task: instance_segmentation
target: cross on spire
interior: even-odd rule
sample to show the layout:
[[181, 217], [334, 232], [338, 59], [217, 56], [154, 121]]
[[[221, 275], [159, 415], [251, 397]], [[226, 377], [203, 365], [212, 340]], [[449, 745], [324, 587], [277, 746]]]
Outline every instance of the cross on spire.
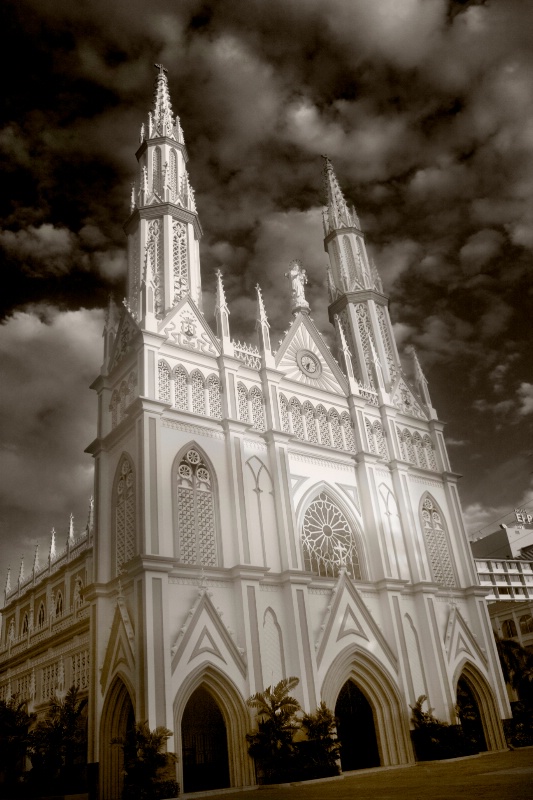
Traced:
[[159, 69], [160, 74], [165, 73], [167, 73], [168, 75], [168, 70], [161, 64], [154, 64], [154, 67], [158, 69]]

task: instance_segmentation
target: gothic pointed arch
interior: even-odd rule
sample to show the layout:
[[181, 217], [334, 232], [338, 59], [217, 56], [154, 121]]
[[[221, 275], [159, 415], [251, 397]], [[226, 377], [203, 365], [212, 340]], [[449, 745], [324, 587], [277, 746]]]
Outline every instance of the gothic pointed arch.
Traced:
[[263, 618], [263, 630], [264, 652], [262, 668], [262, 674], [267, 685], [274, 686], [283, 678], [286, 677], [284, 652], [282, 632], [275, 613], [273, 609], [269, 606], [265, 611]]
[[340, 694], [347, 681], [352, 681], [364, 695], [372, 709], [380, 761], [382, 767], [413, 762], [413, 754], [410, 740], [408, 719], [398, 687], [392, 676], [386, 671], [381, 663], [370, 653], [358, 647], [351, 645], [340, 652], [326, 673], [321, 689], [321, 697], [329, 708], [335, 708]]
[[180, 450], [174, 461], [172, 472], [172, 489], [174, 513], [175, 549], [176, 558], [182, 563], [200, 566], [222, 566], [221, 549], [218, 532], [218, 492], [215, 471], [206, 454], [194, 441]]
[[433, 496], [426, 492], [421, 499], [419, 512], [420, 522], [423, 533], [429, 563], [433, 580], [441, 587], [455, 587], [457, 583], [452, 558], [449, 539], [443, 515]]
[[456, 697], [459, 685], [463, 681], [475, 702], [485, 741], [487, 750], [497, 750], [507, 747], [500, 716], [493, 690], [477, 666], [465, 658], [456, 669], [453, 682]]
[[299, 504], [298, 515], [303, 564], [305, 569], [320, 577], [337, 577], [341, 568], [345, 568], [347, 573], [352, 579], [359, 580], [367, 578], [367, 570], [365, 561], [363, 541], [359, 527], [351, 511], [333, 489], [322, 482], [308, 490]]
[[158, 363], [158, 399], [163, 402], [167, 403], [171, 403], [171, 383], [170, 379], [171, 371], [169, 366], [165, 359], [160, 359]]
[[245, 737], [250, 727], [250, 717], [242, 694], [230, 678], [207, 661], [201, 664], [180, 683], [174, 702], [174, 714], [176, 737], [176, 751], [178, 755], [178, 783], [183, 786], [183, 740], [182, 723], [185, 709], [190, 698], [197, 689], [202, 688], [210, 694], [219, 707], [225, 724], [227, 739], [229, 778], [230, 786], [245, 786], [254, 784], [254, 775], [253, 764], [244, 747]]
[[112, 526], [113, 534], [112, 539], [113, 547], [111, 555], [114, 575], [119, 575], [125, 563], [129, 561], [135, 554], [137, 548], [136, 515], [136, 484], [133, 460], [129, 454], [123, 453], [118, 464], [113, 485], [112, 506]]
[[120, 800], [123, 786], [123, 757], [121, 748], [113, 746], [113, 740], [124, 737], [128, 729], [135, 724], [135, 715], [133, 699], [135, 697], [133, 689], [124, 675], [117, 674], [106, 694], [104, 701], [100, 725], [100, 796], [110, 800]]

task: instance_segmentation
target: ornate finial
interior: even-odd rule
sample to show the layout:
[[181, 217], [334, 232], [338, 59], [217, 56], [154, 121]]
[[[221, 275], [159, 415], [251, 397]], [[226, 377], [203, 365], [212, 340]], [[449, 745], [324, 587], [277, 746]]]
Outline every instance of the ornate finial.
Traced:
[[50, 560], [54, 559], [56, 555], [56, 534], [54, 526], [51, 531], [51, 537], [49, 555]]
[[256, 283], [256, 289], [258, 304], [258, 318], [260, 322], [265, 324], [270, 328], [268, 321], [261, 290], [260, 285]]
[[11, 569], [12, 568], [8, 567], [7, 571], [5, 589], [4, 591], [6, 595], [11, 591]]
[[308, 283], [306, 270], [302, 268], [300, 260], [294, 260], [289, 264], [290, 270], [284, 275], [291, 281], [292, 297], [292, 312], [296, 313], [299, 311], [309, 312], [309, 305], [305, 298], [304, 286]]
[[216, 309], [224, 309], [228, 314], [230, 313], [227, 304], [223, 282], [223, 277], [222, 273], [220, 269], [215, 272], [217, 280], [216, 293]]
[[72, 513], [70, 514], [69, 523], [68, 540], [71, 545], [74, 541], [74, 517]]
[[132, 181], [131, 187], [130, 202], [130, 212], [133, 212], [135, 208], [135, 185]]
[[326, 198], [327, 212], [327, 225], [328, 233], [339, 228], [352, 227], [360, 228], [359, 220], [354, 209], [349, 209], [339, 184], [335, 175], [331, 161], [327, 156], [322, 156], [325, 160], [323, 173], [324, 189]]
[[24, 555], [22, 555], [21, 560], [19, 574], [18, 581], [20, 585], [24, 580]]
[[39, 545], [38, 542], [35, 548], [35, 552], [33, 566], [33, 573], [34, 575], [38, 572], [39, 568]]

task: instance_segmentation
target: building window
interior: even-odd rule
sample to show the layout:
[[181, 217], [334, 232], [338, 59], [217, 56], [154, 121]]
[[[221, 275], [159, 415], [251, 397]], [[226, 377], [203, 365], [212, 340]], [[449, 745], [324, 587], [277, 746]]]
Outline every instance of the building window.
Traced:
[[62, 616], [63, 612], [63, 597], [61, 591], [59, 591], [56, 597], [55, 604], [55, 614], [57, 617]]
[[305, 569], [322, 577], [336, 577], [340, 570], [343, 566], [353, 579], [361, 579], [359, 559], [354, 535], [346, 518], [339, 508], [326, 492], [321, 492], [310, 504], [305, 514], [302, 529], [302, 539]]
[[433, 579], [439, 586], [452, 587], [456, 585], [448, 544], [447, 537], [440, 514], [431, 498], [427, 496], [423, 501], [421, 513], [423, 530]]
[[341, 416], [341, 423], [344, 431], [345, 447], [349, 451], [354, 453], [356, 450], [354, 435], [351, 420], [349, 415], [347, 412], [343, 412]]
[[181, 365], [175, 368], [175, 405], [178, 410], [188, 410], [188, 393], [187, 374], [184, 368]]
[[333, 447], [336, 449], [344, 449], [344, 445], [338, 412], [332, 408], [329, 413], [329, 419], [331, 431], [332, 441]]
[[247, 391], [245, 387], [242, 383], [238, 383], [237, 388], [238, 410], [238, 417], [240, 421], [247, 422], [249, 421], [248, 406], [248, 396]]
[[262, 393], [258, 387], [253, 387], [250, 391], [250, 395], [253, 429], [260, 431], [265, 431], [266, 428], [265, 413]]
[[42, 628], [45, 623], [45, 609], [44, 604], [42, 601], [39, 607], [38, 616], [37, 620], [38, 628]]
[[22, 624], [22, 634], [23, 636], [27, 634], [28, 633], [29, 623], [29, 618], [27, 613], [25, 613], [24, 616]]
[[214, 490], [210, 470], [197, 449], [191, 447], [180, 461], [177, 472], [177, 512], [179, 560], [183, 563], [207, 566], [217, 566], [217, 553], [215, 529]]
[[299, 401], [293, 397], [290, 401], [290, 408], [292, 420], [293, 433], [298, 439], [305, 440], [305, 434], [302, 416], [302, 410]]
[[[519, 621], [520, 629], [521, 633], [524, 634], [533, 633], [533, 618], [531, 614], [527, 614], [520, 617]], [[516, 629], [515, 634], [516, 636]]]
[[158, 147], [156, 147], [153, 152], [153, 190], [157, 195], [161, 196], [162, 192], [162, 160], [161, 149]]
[[218, 377], [212, 374], [208, 379], [207, 384], [208, 388], [209, 410], [209, 415], [214, 418], [218, 419], [222, 419], [222, 409], [221, 402], [220, 383]]
[[171, 403], [170, 369], [165, 361], [159, 361], [158, 366], [158, 388], [159, 400], [166, 403]]
[[331, 445], [331, 441], [327, 416], [326, 410], [323, 406], [319, 405], [317, 408], [317, 418], [320, 437], [320, 441], [322, 445], [330, 447]]
[[279, 404], [280, 402], [280, 413], [282, 430], [287, 433], [290, 433], [289, 413], [289, 409], [288, 402], [284, 395], [280, 395]]
[[318, 443], [317, 426], [316, 427], [315, 415], [313, 407], [307, 400], [303, 407], [303, 414], [305, 422], [305, 426], [307, 435], [307, 440], [314, 443]]
[[504, 638], [511, 638], [517, 636], [517, 631], [515, 623], [513, 619], [507, 619], [502, 624], [502, 633]]
[[119, 575], [124, 564], [130, 560], [135, 554], [136, 526], [135, 501], [135, 488], [133, 467], [129, 458], [124, 456], [118, 468], [115, 492], [115, 574]]

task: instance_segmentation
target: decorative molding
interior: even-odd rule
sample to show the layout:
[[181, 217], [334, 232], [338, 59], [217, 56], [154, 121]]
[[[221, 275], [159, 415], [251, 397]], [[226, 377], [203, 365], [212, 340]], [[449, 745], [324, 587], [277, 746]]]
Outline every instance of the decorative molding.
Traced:
[[244, 439], [243, 442], [245, 448], [255, 450], [262, 452], [267, 452], [267, 445], [262, 441], [252, 440], [248, 439]]
[[162, 426], [167, 428], [184, 431], [205, 437], [223, 440], [225, 438], [224, 434], [198, 425], [193, 425], [189, 423], [179, 422], [167, 419], [162, 419]]
[[416, 477], [410, 474], [409, 478], [411, 482], [434, 487], [439, 488], [444, 488], [443, 482], [439, 482], [434, 480], [426, 479], [420, 477]]
[[333, 459], [327, 459], [313, 456], [305, 455], [296, 451], [289, 450], [289, 457], [299, 462], [314, 464], [323, 467], [332, 467], [346, 471], [353, 471], [354, 467], [353, 465], [344, 461]]

